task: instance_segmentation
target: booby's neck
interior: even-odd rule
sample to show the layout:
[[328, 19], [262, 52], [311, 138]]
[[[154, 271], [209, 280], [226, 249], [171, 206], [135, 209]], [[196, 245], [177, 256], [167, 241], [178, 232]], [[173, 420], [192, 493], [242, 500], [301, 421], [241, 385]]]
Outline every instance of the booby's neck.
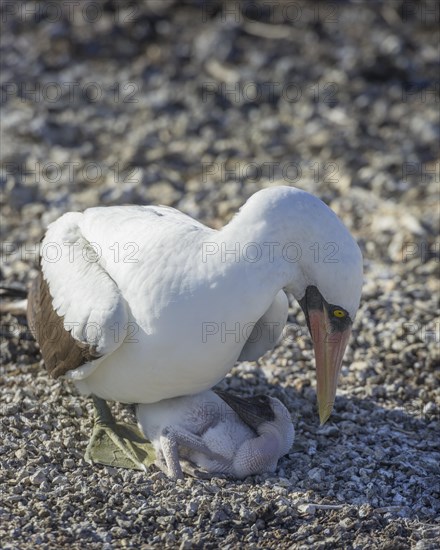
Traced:
[[262, 190], [250, 198], [232, 220], [215, 235], [215, 239], [220, 261], [227, 266], [233, 265], [244, 274], [247, 285], [255, 283], [258, 288], [273, 296], [281, 289], [286, 288], [294, 294], [301, 294], [301, 289], [304, 284], [304, 275], [301, 267], [305, 257], [304, 251], [309, 246], [304, 236], [311, 233], [303, 230], [313, 225], [314, 220], [301, 215], [300, 204], [289, 205], [293, 188], [287, 188], [287, 194], [280, 193], [278, 188]]
[[[222, 257], [222, 262], [228, 263], [230, 261], [240, 265], [241, 269], [254, 279], [257, 284], [264, 281], [264, 285], [276, 292], [288, 285], [292, 278], [296, 279], [300, 276], [298, 263], [295, 259], [297, 255], [295, 247], [284, 231], [280, 224], [271, 224], [266, 220], [262, 219], [249, 222], [239, 215], [218, 233], [217, 239]], [[286, 261], [286, 257], [290, 254], [291, 261]]]
[[333, 211], [317, 198], [299, 189], [288, 187], [276, 187], [265, 189], [253, 195], [231, 221], [214, 236], [220, 261], [230, 268], [233, 263], [245, 276], [246, 284], [262, 289], [273, 297], [281, 288], [286, 290], [299, 300], [303, 297], [307, 286], [312, 285], [318, 288], [329, 303], [339, 304], [341, 294], [348, 296], [346, 307], [353, 318], [359, 304], [360, 289], [362, 282], [362, 259], [359, 248], [346, 228]]

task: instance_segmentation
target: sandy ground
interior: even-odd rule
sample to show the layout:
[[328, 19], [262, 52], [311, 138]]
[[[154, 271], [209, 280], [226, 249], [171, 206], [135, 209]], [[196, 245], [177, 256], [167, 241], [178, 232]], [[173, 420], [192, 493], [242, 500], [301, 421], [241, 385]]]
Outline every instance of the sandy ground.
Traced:
[[[292, 303], [288, 331], [276, 349], [256, 363], [238, 364], [222, 384], [248, 396], [260, 392], [280, 397], [291, 411], [297, 434], [291, 453], [280, 460], [277, 472], [237, 481], [223, 479], [171, 481], [153, 468], [150, 474], [86, 465], [83, 456], [92, 424], [92, 404], [64, 382], [49, 379], [22, 314], [4, 314], [1, 327], [1, 480], [0, 537], [2, 548], [218, 548], [396, 548], [437, 549], [439, 539], [439, 419], [438, 221], [439, 159], [438, 2], [237, 2], [198, 1], [92, 2], [14, 2], [2, 2], [2, 256], [1, 275], [6, 282], [25, 285], [36, 275], [37, 245], [49, 223], [65, 212], [97, 205], [164, 203], [176, 207], [214, 227], [221, 227], [254, 191], [273, 184], [295, 185], [318, 195], [340, 215], [360, 244], [365, 260], [365, 288], [353, 335], [344, 364], [334, 412], [329, 422], [320, 429], [316, 410], [315, 381], [311, 343], [298, 304]], [[122, 405], [114, 405], [120, 418], [131, 414]]]

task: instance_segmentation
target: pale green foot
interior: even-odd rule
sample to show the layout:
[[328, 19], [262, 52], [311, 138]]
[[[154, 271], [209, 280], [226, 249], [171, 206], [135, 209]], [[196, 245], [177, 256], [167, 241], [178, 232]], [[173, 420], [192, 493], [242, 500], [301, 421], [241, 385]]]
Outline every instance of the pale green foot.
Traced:
[[93, 396], [95, 411], [95, 423], [92, 435], [85, 453], [85, 460], [91, 464], [97, 463], [110, 466], [147, 471], [148, 467], [155, 462], [155, 452], [151, 443], [146, 440], [135, 424], [116, 423], [105, 400]]

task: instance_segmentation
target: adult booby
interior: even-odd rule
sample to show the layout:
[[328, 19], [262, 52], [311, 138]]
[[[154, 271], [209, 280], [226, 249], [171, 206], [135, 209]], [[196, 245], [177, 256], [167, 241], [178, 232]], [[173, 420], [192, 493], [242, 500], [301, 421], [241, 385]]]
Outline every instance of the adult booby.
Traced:
[[247, 398], [241, 398], [228, 392], [212, 391], [208, 390], [199, 394], [163, 400], [152, 404], [141, 404], [136, 407], [136, 414], [139, 425], [148, 440], [152, 442], [156, 452], [156, 463], [170, 478], [177, 479], [183, 477], [181, 458], [203, 470], [199, 471], [190, 468], [190, 473], [210, 478], [212, 474], [226, 474], [236, 478], [244, 478], [250, 475], [275, 471], [279, 459], [290, 450], [294, 437], [294, 430], [290, 415], [285, 407], [278, 399], [263, 395]]
[[287, 293], [291, 293], [301, 304], [313, 341], [316, 361], [318, 406], [321, 424], [327, 420], [332, 411], [340, 366], [360, 299], [362, 283], [362, 257], [356, 242], [334, 212], [316, 197], [296, 188], [282, 186], [264, 189], [254, 194], [227, 225], [217, 232], [172, 208], [151, 206], [96, 207], [81, 213], [66, 213], [49, 226], [41, 245], [41, 272], [29, 292], [28, 319], [39, 343], [47, 369], [55, 377], [63, 376], [74, 381], [80, 391], [97, 399], [134, 403], [152, 403], [165, 399], [202, 392], [212, 387], [226, 375], [237, 360], [254, 360], [274, 346], [287, 320]]

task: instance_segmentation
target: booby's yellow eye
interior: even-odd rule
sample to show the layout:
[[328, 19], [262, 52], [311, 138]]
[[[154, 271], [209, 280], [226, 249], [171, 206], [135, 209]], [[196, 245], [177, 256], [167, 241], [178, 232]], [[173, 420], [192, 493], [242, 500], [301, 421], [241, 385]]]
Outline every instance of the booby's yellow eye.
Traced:
[[333, 312], [333, 315], [338, 318], [343, 318], [347, 315], [346, 314], [343, 310], [339, 309], [335, 309]]

